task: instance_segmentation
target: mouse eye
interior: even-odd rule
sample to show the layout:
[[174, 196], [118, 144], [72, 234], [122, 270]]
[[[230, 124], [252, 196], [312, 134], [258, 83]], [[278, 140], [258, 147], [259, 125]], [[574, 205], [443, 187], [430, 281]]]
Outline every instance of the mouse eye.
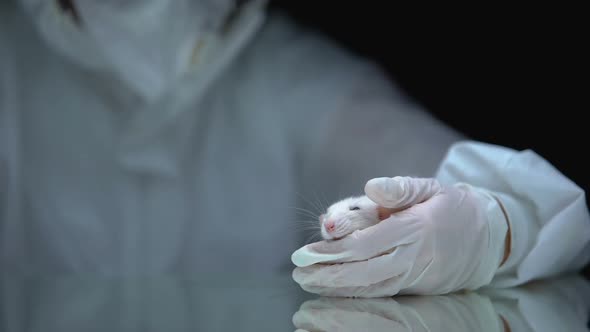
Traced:
[[349, 211], [360, 210], [360, 208], [356, 206], [348, 208], [351, 210]]

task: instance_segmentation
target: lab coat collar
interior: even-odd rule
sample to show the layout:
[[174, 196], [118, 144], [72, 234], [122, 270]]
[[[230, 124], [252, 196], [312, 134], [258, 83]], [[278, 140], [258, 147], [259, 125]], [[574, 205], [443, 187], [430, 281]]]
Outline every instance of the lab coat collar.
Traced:
[[163, 175], [173, 175], [178, 173], [178, 151], [162, 145], [164, 141], [160, 135], [164, 129], [174, 124], [180, 115], [188, 110], [197, 111], [194, 107], [215, 80], [247, 44], [264, 22], [264, 7], [267, 0], [258, 0], [245, 3], [239, 14], [234, 16], [233, 20], [227, 24], [222, 38], [215, 39], [207, 48], [202, 50], [204, 54], [196, 54], [193, 59], [194, 63], [190, 74], [185, 77], [172, 89], [172, 93], [153, 103], [147, 104], [145, 108], [136, 113], [121, 143], [120, 156], [123, 163], [128, 167], [134, 170]]
[[[195, 75], [203, 75], [203, 67], [214, 66], [233, 49], [232, 45], [252, 33], [250, 26], [262, 17], [267, 0], [254, 0], [248, 1], [233, 9], [221, 30], [197, 29], [194, 36], [179, 36], [179, 40], [168, 45], [163, 41], [162, 47], [172, 49], [167, 53], [177, 54], [176, 69], [157, 66], [145, 66], [150, 62], [132, 61], [130, 50], [119, 44], [121, 54], [108, 52], [95, 38], [103, 39], [106, 37], [96, 37], [94, 33], [105, 34], [100, 32], [91, 32], [96, 24], [90, 24], [84, 27], [84, 18], [91, 19], [93, 14], [82, 15], [81, 23], [69, 12], [64, 11], [58, 4], [58, 0], [20, 0], [50, 47], [74, 64], [93, 71], [106, 74], [115, 80], [123, 82], [126, 92], [146, 104], [155, 103], [168, 95], [180, 85], [190, 81]], [[138, 48], [139, 51], [151, 51], [148, 49]], [[150, 60], [160, 63], [157, 58]]]

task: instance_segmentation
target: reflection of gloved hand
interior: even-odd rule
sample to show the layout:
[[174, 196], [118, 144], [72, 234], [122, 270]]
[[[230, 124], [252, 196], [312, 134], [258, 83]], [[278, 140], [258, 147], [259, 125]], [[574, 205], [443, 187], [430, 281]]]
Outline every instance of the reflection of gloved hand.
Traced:
[[298, 266], [293, 273], [293, 278], [307, 291], [329, 296], [379, 297], [399, 294], [442, 294], [462, 289], [476, 289], [489, 283], [500, 265], [504, 257], [504, 246], [508, 225], [498, 201], [488, 192], [465, 184], [443, 187], [434, 179], [423, 179], [403, 177], [374, 179], [368, 182], [365, 188], [367, 196], [380, 205], [389, 208], [408, 207], [376, 225], [354, 233], [338, 241], [322, 241], [308, 245], [296, 251], [292, 256], [293, 263]]
[[298, 331], [461, 331], [528, 331], [532, 332], [567, 331], [588, 331], [587, 325], [590, 305], [590, 282], [578, 276], [574, 275], [551, 280], [546, 280], [514, 288], [501, 289], [489, 288], [470, 293], [433, 296], [403, 296], [395, 298], [364, 299], [324, 298], [304, 302], [293, 316], [292, 321]]
[[305, 302], [293, 316], [292, 321], [298, 331], [386, 331], [390, 332], [401, 331], [454, 331], [458, 332], [485, 331], [504, 331], [503, 323], [487, 297], [472, 293], [471, 294], [409, 297], [369, 299], [322, 298]]

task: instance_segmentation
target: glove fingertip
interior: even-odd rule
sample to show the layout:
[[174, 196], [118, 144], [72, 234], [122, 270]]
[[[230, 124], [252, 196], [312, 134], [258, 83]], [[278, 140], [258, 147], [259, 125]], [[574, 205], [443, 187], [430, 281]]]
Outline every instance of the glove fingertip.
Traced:
[[400, 197], [403, 197], [404, 189], [402, 181], [400, 177], [387, 178], [386, 176], [381, 178], [375, 178], [368, 181], [365, 186], [365, 192], [367, 196], [376, 203], [384, 207], [392, 208], [397, 206]]
[[291, 259], [292, 263], [298, 267], [304, 267], [312, 264], [314, 264], [309, 262], [309, 259], [305, 258], [310, 256], [302, 252], [306, 248], [304, 247], [297, 250], [291, 255]]

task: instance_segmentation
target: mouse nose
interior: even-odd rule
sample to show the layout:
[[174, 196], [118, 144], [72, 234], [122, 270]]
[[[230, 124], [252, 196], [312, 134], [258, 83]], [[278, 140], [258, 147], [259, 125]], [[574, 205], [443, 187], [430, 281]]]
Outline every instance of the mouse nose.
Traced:
[[333, 232], [335, 229], [335, 222], [332, 220], [328, 220], [324, 222], [324, 226], [327, 232]]

